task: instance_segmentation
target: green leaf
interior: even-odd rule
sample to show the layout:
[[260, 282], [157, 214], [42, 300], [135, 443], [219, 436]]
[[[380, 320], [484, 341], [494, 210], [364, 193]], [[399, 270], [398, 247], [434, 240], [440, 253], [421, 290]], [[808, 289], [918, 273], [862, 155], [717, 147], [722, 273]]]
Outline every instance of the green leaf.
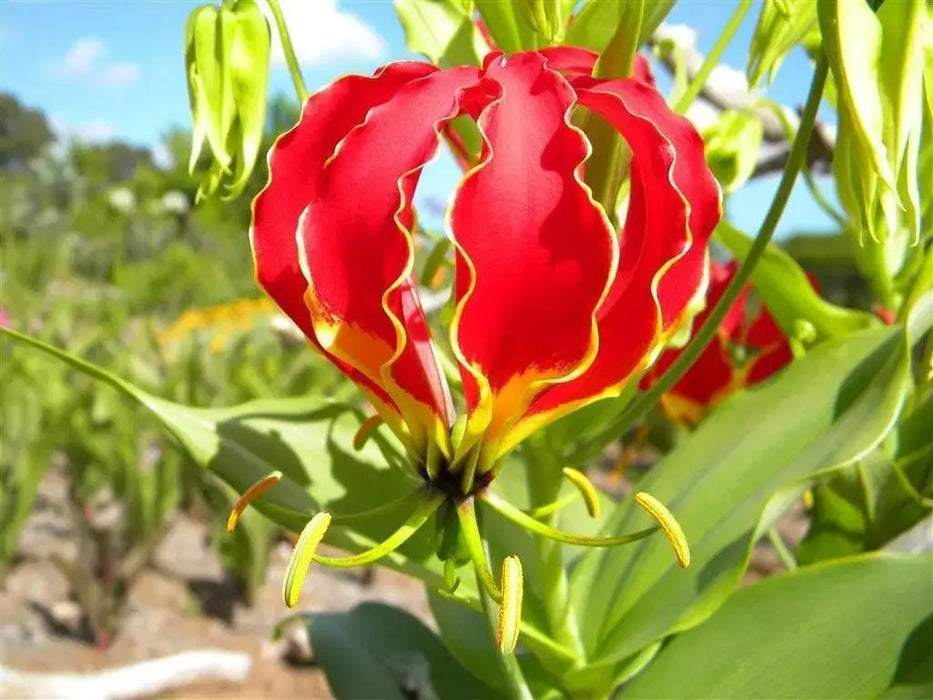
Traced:
[[[442, 639], [452, 655], [466, 668], [481, 676], [484, 681], [504, 695], [508, 694], [509, 686], [497, 657], [499, 653], [495, 645], [487, 621], [482, 613], [461, 603], [452, 601], [429, 589], [428, 601]], [[524, 677], [535, 697], [544, 697], [559, 686], [559, 681], [547, 671], [556, 672], [558, 668], [549, 662], [546, 667], [542, 662], [548, 660], [547, 653], [537, 648], [534, 655], [520, 651], [517, 656]], [[520, 646], [528, 648], [528, 636], [520, 637]], [[523, 561], [531, 560], [527, 556]]]
[[[714, 410], [691, 436], [657, 465], [638, 486], [667, 505], [683, 527], [693, 553], [689, 569], [679, 570], [667, 542], [659, 537], [605, 551], [588, 553], [576, 568], [571, 581], [575, 607], [589, 655], [594, 665], [613, 664], [671, 633], [697, 625], [716, 610], [737, 586], [754, 542], [814, 476], [853, 463], [880, 442], [890, 430], [904, 402], [910, 380], [905, 334], [901, 328], [883, 327], [823, 343], [784, 370], [778, 377], [753, 389], [737, 393]], [[630, 502], [618, 507], [608, 532], [630, 532], [648, 524], [648, 517]]]
[[[567, 32], [566, 44], [590, 48], [600, 53], [608, 46], [625, 16], [627, 6], [632, 0], [588, 0], [575, 16]], [[675, 0], [655, 0], [645, 3], [645, 9], [636, 46], [642, 46], [651, 36], [675, 4]]]
[[[753, 283], [768, 309], [788, 337], [793, 337], [796, 333], [795, 327], [801, 319], [810, 323], [816, 332], [818, 339], [842, 337], [871, 326], [878, 324], [878, 320], [870, 314], [836, 306], [824, 300], [812, 287], [804, 271], [792, 257], [775, 245], [769, 244], [752, 274]], [[721, 243], [739, 260], [744, 260], [753, 242], [748, 236], [726, 222], [722, 222], [715, 231], [716, 239]]]
[[472, 3], [465, 3], [460, 0], [394, 0], [396, 12], [405, 32], [406, 45], [410, 51], [423, 54], [433, 63], [445, 68], [458, 65], [480, 65], [489, 48], [472, 19]]
[[787, 53], [817, 26], [816, 4], [811, 0], [765, 0], [751, 41], [747, 66], [747, 73], [750, 86], [755, 88], [765, 76], [768, 83], [772, 83]]
[[933, 423], [933, 399], [928, 399], [916, 412], [901, 421], [897, 431], [884, 447], [875, 449], [860, 462], [829, 476], [813, 489], [814, 501], [809, 532], [798, 548], [797, 559], [803, 564], [865, 552], [880, 548], [913, 526], [931, 512], [922, 499], [931, 495], [933, 487], [933, 433], [928, 429]]
[[534, 2], [542, 0], [522, 0], [514, 2], [501, 2], [497, 0], [476, 0], [476, 7], [497, 47], [508, 54], [523, 50], [536, 49], [545, 46], [547, 42], [542, 33], [536, 30], [529, 20], [529, 11], [523, 6], [524, 2]]
[[[412, 491], [418, 483], [402, 473], [394, 447], [379, 434], [358, 452], [352, 448], [352, 439], [363, 417], [348, 406], [314, 396], [277, 400], [259, 400], [228, 408], [196, 408], [161, 399], [112, 374], [63, 351], [2, 326], [0, 333], [31, 346], [110, 386], [147, 408], [184, 448], [198, 465], [208, 469], [240, 493], [274, 470], [282, 471], [285, 477], [252, 505], [283, 527], [299, 532], [313, 513], [326, 509], [336, 515], [348, 515], [372, 509]], [[326, 542], [353, 552], [368, 548], [396, 529], [404, 519], [403, 514], [393, 513], [353, 521], [329, 529]], [[439, 586], [442, 580], [440, 565], [434, 556], [433, 535], [425, 528], [406, 542], [399, 551], [382, 560], [385, 564]]]
[[334, 696], [338, 698], [436, 698], [440, 700], [458, 698], [496, 698], [501, 696], [458, 663], [435, 634], [416, 618], [401, 609], [377, 603], [365, 603], [346, 613], [312, 614], [304, 616], [307, 625], [316, 662], [323, 668]]
[[867, 555], [806, 568], [771, 578], [737, 592], [708, 622], [675, 639], [625, 692], [625, 697], [732, 698], [876, 698], [891, 686], [897, 686], [899, 697], [929, 697], [933, 691], [933, 619], [930, 596], [930, 574], [933, 561], [929, 556]]
[[706, 159], [727, 194], [735, 191], [744, 185], [754, 172], [760, 151], [763, 137], [763, 125], [760, 119], [751, 111], [724, 110], [713, 124], [704, 130], [703, 135], [706, 145]]

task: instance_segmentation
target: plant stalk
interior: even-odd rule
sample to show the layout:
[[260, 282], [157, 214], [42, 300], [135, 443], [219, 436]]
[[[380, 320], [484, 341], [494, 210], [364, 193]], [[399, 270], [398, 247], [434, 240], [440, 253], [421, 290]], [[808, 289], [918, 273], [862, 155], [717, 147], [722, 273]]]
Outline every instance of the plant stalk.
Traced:
[[[504, 676], [508, 682], [510, 695], [517, 700], [534, 700], [534, 696], [528, 687], [517, 659], [513, 652], [497, 654]], [[494, 645], [497, 635], [498, 625], [497, 612], [494, 606], [494, 602], [485, 591], [479, 571], [476, 571], [478, 593], [481, 603], [483, 612], [487, 620]]]
[[[586, 656], [576, 617], [570, 603], [569, 583], [564, 563], [562, 543], [536, 535], [534, 539], [540, 586], [540, 595], [545, 607], [549, 631], [561, 645], [574, 651], [579, 665]], [[533, 507], [552, 502], [556, 499], [563, 481], [563, 474], [546, 450], [540, 449], [533, 437], [523, 444], [523, 450], [527, 458], [525, 464], [529, 476], [527, 480]], [[540, 519], [544, 525], [551, 526], [555, 520], [556, 513], [551, 513]]]
[[767, 247], [782, 216], [792, 190], [805, 158], [807, 147], [814, 125], [828, 71], [828, 63], [824, 55], [817, 62], [804, 112], [776, 193], [755, 239], [744, 261], [706, 321], [690, 343], [655, 384], [636, 399], [621, 418], [616, 428], [617, 434], [624, 434], [648, 413], [664, 393], [670, 390], [699, 357], [716, 333], [719, 326], [747, 283], [754, 269]]
[[289, 31], [282, 12], [279, 0], [266, 0], [275, 22], [285, 57], [299, 103], [303, 105], [308, 98], [308, 94], [290, 36]]
[[751, 0], [741, 0], [695, 76], [674, 107], [674, 111], [684, 114], [693, 101], [702, 89], [713, 70], [718, 64], [725, 50], [753, 4]]

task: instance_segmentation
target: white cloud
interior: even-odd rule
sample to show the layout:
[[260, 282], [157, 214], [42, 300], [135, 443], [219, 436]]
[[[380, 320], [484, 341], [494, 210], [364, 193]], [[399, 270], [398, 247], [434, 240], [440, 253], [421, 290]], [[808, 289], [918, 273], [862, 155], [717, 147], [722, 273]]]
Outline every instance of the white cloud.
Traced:
[[67, 77], [90, 77], [98, 60], [105, 52], [105, 46], [101, 40], [86, 37], [75, 42], [62, 62], [60, 72]]
[[[380, 60], [386, 53], [386, 44], [382, 37], [353, 14], [338, 9], [336, 0], [282, 0], [281, 5], [295, 52], [300, 63], [310, 65], [348, 58], [370, 60]], [[285, 65], [285, 59], [274, 21], [269, 17], [273, 37], [272, 60], [274, 65]]]
[[125, 62], [119, 62], [109, 65], [100, 76], [100, 82], [106, 85], [119, 86], [129, 84], [134, 82], [138, 76], [138, 68], [136, 64]]
[[74, 133], [79, 139], [90, 142], [99, 142], [111, 140], [116, 136], [117, 132], [116, 128], [110, 123], [102, 120], [97, 120], [77, 125], [74, 129]]
[[139, 73], [137, 65], [129, 62], [107, 62], [103, 59], [108, 51], [104, 42], [96, 38], [83, 38], [76, 41], [54, 69], [54, 74], [60, 77], [75, 79], [106, 86], [120, 86], [127, 85], [135, 81]]
[[77, 124], [72, 124], [60, 114], [50, 114], [49, 122], [58, 142], [63, 144], [74, 139], [87, 142], [105, 142], [113, 139], [118, 133], [113, 124], [104, 120], [94, 120]]

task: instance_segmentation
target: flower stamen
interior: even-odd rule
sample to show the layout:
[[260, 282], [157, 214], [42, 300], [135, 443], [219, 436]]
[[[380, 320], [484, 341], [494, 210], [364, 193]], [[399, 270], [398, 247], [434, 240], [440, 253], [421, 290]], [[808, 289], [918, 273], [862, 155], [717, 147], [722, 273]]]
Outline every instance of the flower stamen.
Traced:
[[331, 519], [330, 513], [322, 512], [315, 515], [305, 526], [292, 552], [288, 565], [283, 583], [283, 597], [286, 607], [293, 608], [298, 604], [305, 579], [316, 550], [328, 529]]
[[595, 519], [599, 517], [600, 513], [600, 504], [599, 495], [595, 487], [585, 474], [575, 469], [567, 467], [562, 470], [565, 476], [578, 490], [583, 499], [590, 517]]
[[517, 556], [509, 555], [502, 561], [500, 579], [501, 601], [499, 607], [497, 630], [497, 646], [499, 651], [504, 654], [514, 652], [520, 633], [523, 590], [523, 573], [521, 563]]
[[228, 533], [233, 533], [244, 510], [260, 496], [281, 480], [283, 476], [282, 471], [274, 471], [249, 486], [246, 490], [233, 506], [228, 516], [226, 527]]
[[670, 542], [679, 563], [684, 569], [689, 565], [691, 556], [687, 539], [679, 523], [666, 506], [648, 493], [644, 492], [637, 492], [634, 497], [637, 504], [652, 516], [658, 523]]
[[359, 451], [364, 447], [370, 436], [375, 429], [384, 422], [382, 417], [378, 414], [374, 414], [363, 421], [354, 436], [352, 444], [355, 451]]

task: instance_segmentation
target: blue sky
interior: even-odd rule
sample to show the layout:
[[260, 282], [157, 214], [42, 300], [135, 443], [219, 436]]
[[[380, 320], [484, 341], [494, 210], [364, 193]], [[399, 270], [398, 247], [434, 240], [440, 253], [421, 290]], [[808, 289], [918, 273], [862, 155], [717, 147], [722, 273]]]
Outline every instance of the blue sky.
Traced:
[[[185, 0], [64, 1], [2, 0], [0, 7], [0, 88], [48, 114], [58, 132], [95, 140], [118, 138], [153, 147], [169, 127], [189, 125], [182, 50], [185, 18], [198, 3]], [[313, 90], [349, 72], [368, 73], [386, 61], [410, 57], [391, 0], [299, 0], [295, 6], [284, 4], [309, 89]], [[699, 30], [699, 48], [708, 49], [735, 8], [733, 0], [680, 0], [667, 21], [688, 24]], [[734, 223], [751, 233], [758, 227], [775, 186], [776, 177], [755, 182], [730, 201], [729, 210]], [[788, 57], [768, 95], [794, 108], [804, 103], [811, 70], [805, 56], [799, 51]], [[795, 190], [778, 234], [831, 227], [828, 218], [817, 208], [801, 183]], [[458, 178], [455, 166], [446, 158], [425, 172], [422, 185], [426, 195], [444, 200]], [[757, 15], [757, 7], [751, 11], [725, 54], [725, 63], [742, 69]], [[286, 69], [280, 65], [272, 68], [271, 89], [290, 95], [294, 93]], [[825, 182], [824, 190], [831, 194], [831, 182]]]

